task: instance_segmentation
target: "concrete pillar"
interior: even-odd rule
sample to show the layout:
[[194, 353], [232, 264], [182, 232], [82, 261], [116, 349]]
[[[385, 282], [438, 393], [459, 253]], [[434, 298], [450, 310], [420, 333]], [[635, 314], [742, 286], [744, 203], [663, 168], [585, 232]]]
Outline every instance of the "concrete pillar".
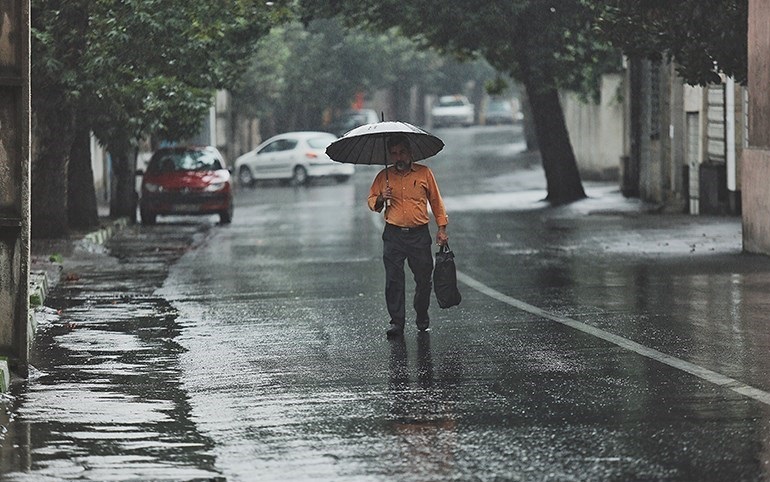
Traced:
[[[30, 172], [30, 86], [29, 82], [30, 58], [29, 0], [1, 0], [0, 5], [0, 364], [9, 362], [19, 374], [26, 377], [29, 351], [28, 329], [29, 313]], [[0, 377], [0, 389], [5, 378]]]
[[767, 88], [770, 83], [770, 25], [767, 21], [770, 16], [770, 2], [766, 0], [750, 0], [748, 19], [748, 89], [749, 105], [748, 147], [742, 151], [741, 161], [743, 240], [743, 247], [745, 251], [757, 253], [770, 254], [770, 190], [768, 186], [770, 182], [770, 92]]

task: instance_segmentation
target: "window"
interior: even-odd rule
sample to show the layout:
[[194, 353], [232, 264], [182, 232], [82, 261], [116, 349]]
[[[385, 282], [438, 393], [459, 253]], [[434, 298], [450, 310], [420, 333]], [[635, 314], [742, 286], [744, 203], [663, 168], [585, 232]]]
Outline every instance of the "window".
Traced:
[[223, 164], [218, 156], [212, 152], [199, 150], [180, 150], [177, 149], [160, 151], [155, 154], [148, 165], [148, 172], [198, 171], [215, 170], [223, 169]]
[[297, 145], [297, 141], [292, 139], [279, 139], [269, 144], [262, 149], [258, 154], [266, 154], [268, 153], [285, 151], [293, 149]]

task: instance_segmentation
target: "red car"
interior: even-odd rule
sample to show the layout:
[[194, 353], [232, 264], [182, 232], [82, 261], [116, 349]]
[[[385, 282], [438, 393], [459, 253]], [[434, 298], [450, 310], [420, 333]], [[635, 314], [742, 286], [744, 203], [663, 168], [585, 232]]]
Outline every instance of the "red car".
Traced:
[[214, 147], [187, 147], [162, 148], [156, 151], [151, 158], [143, 175], [139, 205], [142, 224], [155, 224], [157, 215], [197, 215], [218, 214], [222, 224], [230, 223], [233, 215], [233, 193], [230, 173], [220, 152]]

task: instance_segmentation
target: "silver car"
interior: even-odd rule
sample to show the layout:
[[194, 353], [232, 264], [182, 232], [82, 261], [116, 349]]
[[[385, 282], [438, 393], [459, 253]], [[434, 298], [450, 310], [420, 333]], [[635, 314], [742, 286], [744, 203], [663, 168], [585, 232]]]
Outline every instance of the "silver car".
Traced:
[[335, 162], [327, 156], [325, 150], [338, 137], [326, 132], [300, 131], [285, 133], [269, 138], [252, 151], [237, 158], [234, 163], [234, 170], [240, 185], [247, 186], [253, 185], [255, 181], [273, 179], [289, 181], [296, 185], [305, 185], [311, 178], [332, 177], [341, 182], [347, 181], [354, 172], [354, 165]]

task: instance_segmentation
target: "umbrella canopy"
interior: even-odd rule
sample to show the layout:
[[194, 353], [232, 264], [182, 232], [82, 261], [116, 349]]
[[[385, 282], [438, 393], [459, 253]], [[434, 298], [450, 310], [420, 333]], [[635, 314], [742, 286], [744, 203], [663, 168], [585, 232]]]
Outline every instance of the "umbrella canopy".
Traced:
[[387, 165], [387, 138], [395, 134], [404, 135], [409, 141], [413, 160], [417, 161], [431, 157], [440, 151], [444, 147], [444, 143], [437, 137], [409, 123], [397, 121], [385, 121], [364, 125], [351, 130], [327, 147], [326, 153], [332, 160], [343, 163], [360, 164], [372, 164]]

